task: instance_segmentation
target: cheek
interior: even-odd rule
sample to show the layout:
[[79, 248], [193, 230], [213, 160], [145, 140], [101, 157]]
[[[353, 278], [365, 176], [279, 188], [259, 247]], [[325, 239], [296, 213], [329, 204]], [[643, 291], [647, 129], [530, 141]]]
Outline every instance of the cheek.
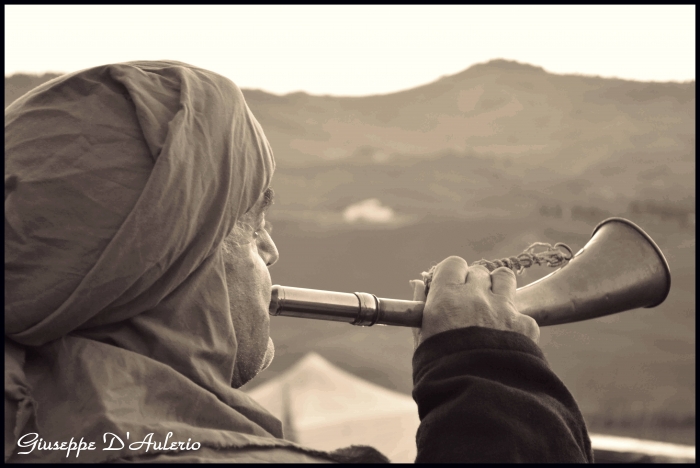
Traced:
[[240, 246], [231, 246], [225, 256], [226, 272], [228, 276], [232, 276], [237, 279], [236, 283], [247, 282], [252, 282], [258, 274], [258, 264], [261, 260], [258, 254], [254, 243], [250, 243]]
[[271, 285], [269, 271], [264, 261], [258, 253], [254, 246], [246, 251], [246, 255], [242, 260], [241, 270], [238, 275], [239, 279], [249, 290], [249, 294], [259, 298], [266, 295], [269, 302]]
[[[235, 315], [244, 315], [246, 319], [260, 321], [259, 316], [263, 314], [267, 318], [270, 297], [271, 283], [269, 272], [263, 260], [259, 255], [254, 244], [233, 248], [226, 261], [226, 274], [232, 312]], [[247, 313], [242, 314], [243, 310]]]

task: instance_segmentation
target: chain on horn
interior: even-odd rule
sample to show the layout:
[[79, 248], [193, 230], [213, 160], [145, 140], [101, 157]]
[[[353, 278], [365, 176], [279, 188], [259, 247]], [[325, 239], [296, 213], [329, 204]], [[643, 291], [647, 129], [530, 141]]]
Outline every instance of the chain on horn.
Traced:
[[[531, 245], [519, 255], [495, 260], [489, 260], [483, 259], [472, 263], [472, 265], [481, 265], [486, 267], [490, 272], [500, 267], [506, 267], [518, 274], [522, 274], [526, 268], [536, 265], [544, 265], [554, 268], [565, 265], [573, 257], [573, 253], [570, 247], [563, 243], [557, 243], [553, 246], [547, 243], [537, 242]], [[436, 266], [435, 264], [426, 272], [422, 272], [422, 277], [425, 284], [425, 294], [427, 296]], [[547, 247], [546, 251], [536, 253], [535, 250], [541, 247]]]

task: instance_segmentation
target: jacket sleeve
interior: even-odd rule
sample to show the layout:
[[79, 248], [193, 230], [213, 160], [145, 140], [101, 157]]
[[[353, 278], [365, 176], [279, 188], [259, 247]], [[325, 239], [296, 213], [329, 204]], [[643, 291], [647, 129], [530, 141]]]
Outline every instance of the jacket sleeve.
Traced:
[[518, 333], [479, 327], [469, 327], [445, 332], [432, 336], [419, 346], [413, 357], [414, 400], [417, 404], [421, 422], [417, 434], [417, 462], [527, 462], [531, 463], [576, 462], [593, 462], [593, 453], [585, 422], [574, 399], [561, 381], [549, 367], [541, 350], [532, 340]]

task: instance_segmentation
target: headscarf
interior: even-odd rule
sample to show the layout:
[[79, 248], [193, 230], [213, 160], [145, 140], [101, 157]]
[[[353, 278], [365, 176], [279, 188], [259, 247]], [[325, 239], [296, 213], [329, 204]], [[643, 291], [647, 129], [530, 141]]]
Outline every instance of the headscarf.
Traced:
[[[237, 85], [220, 75], [179, 62], [161, 61], [106, 65], [59, 77], [24, 95], [5, 110], [5, 178], [16, 182], [5, 197], [5, 345], [6, 461], [20, 436], [33, 431], [46, 441], [93, 440], [99, 450], [81, 452], [78, 461], [97, 462], [122, 459], [146, 453], [146, 447], [132, 451], [128, 445], [152, 433], [161, 442], [172, 431], [171, 440], [198, 442], [212, 452], [245, 447], [295, 447], [282, 438], [281, 423], [244, 393], [230, 387], [238, 348], [230, 311], [221, 243], [269, 184], [275, 167], [272, 150]], [[67, 461], [65, 451], [34, 451], [28, 455], [14, 455], [10, 461]], [[126, 443], [124, 450], [102, 451], [104, 433], [118, 434]]]

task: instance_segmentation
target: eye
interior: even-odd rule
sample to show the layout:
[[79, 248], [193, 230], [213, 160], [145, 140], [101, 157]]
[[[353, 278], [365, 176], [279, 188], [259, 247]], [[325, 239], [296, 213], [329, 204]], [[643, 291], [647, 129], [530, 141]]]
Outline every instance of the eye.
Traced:
[[257, 238], [261, 235], [261, 231], [266, 231], [269, 235], [272, 231], [272, 224], [268, 221], [264, 221], [261, 227], [254, 231], [253, 234], [253, 238]]

